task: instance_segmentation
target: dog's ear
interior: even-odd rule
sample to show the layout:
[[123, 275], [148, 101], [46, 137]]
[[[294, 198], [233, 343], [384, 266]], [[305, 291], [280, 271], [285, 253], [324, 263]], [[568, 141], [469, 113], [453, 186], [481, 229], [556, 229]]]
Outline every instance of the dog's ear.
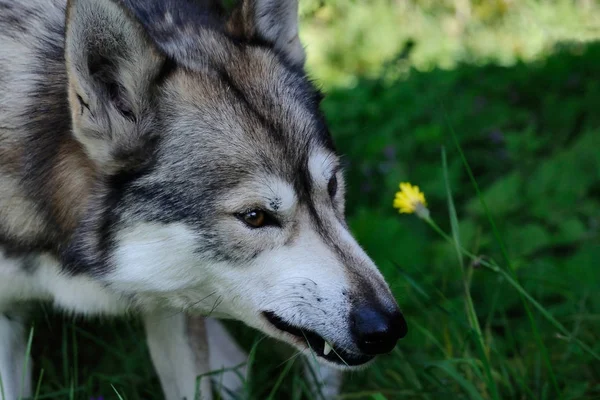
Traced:
[[69, 0], [67, 8], [67, 22], [65, 38], [65, 53], [69, 85], [69, 100], [71, 108], [74, 135], [83, 145], [91, 159], [106, 173], [114, 172], [135, 160], [153, 140], [152, 86], [164, 63], [164, 57], [158, 52], [140, 24], [115, 0]]
[[305, 52], [298, 35], [298, 0], [242, 0], [240, 4], [233, 12], [227, 24], [228, 31], [232, 34], [250, 39], [257, 38], [268, 42], [290, 62], [295, 65], [302, 67], [305, 61]]

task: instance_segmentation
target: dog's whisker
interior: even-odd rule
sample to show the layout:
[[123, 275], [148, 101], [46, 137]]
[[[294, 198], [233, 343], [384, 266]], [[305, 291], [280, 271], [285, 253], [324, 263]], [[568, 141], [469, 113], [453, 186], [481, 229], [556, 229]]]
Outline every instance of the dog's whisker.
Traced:
[[210, 316], [222, 302], [223, 300], [223, 296], [219, 296], [215, 301], [215, 302], [212, 308], [208, 313], [207, 316]]
[[298, 299], [303, 300], [305, 296], [299, 295], [295, 295], [291, 296], [289, 295], [285, 295], [283, 296], [277, 297], [270, 301], [266, 303], [265, 302], [265, 306], [269, 306], [274, 303], [278, 303], [282, 301], [283, 300], [287, 300]]

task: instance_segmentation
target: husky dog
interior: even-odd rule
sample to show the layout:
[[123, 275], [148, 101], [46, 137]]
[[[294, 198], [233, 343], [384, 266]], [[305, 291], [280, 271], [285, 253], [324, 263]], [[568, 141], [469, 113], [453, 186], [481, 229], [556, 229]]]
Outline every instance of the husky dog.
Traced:
[[[55, 307], [72, 313], [114, 315], [136, 313], [144, 319], [150, 353], [167, 400], [194, 399], [197, 375], [244, 360], [239, 349], [219, 324], [201, 315], [236, 319], [292, 346], [324, 365], [321, 372], [333, 393], [340, 380], [332, 370], [351, 370], [367, 364], [377, 355], [389, 352], [406, 332], [406, 324], [382, 275], [349, 233], [344, 217], [344, 186], [341, 165], [319, 107], [320, 96], [303, 71], [305, 54], [298, 37], [297, 0], [244, 0], [227, 16], [198, 0], [140, 1], [130, 0], [0, 0], [0, 375], [4, 400], [31, 394], [24, 339], [25, 323], [22, 304], [29, 301], [50, 301]], [[202, 398], [210, 398], [210, 383], [202, 378]]]

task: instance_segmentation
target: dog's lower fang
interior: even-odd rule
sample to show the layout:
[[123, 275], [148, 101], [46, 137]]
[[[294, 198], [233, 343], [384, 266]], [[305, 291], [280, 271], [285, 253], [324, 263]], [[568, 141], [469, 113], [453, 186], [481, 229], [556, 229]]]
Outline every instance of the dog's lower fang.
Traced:
[[324, 346], [323, 353], [325, 356], [329, 354], [331, 352], [332, 348], [330, 344], [326, 341], [324, 341]]

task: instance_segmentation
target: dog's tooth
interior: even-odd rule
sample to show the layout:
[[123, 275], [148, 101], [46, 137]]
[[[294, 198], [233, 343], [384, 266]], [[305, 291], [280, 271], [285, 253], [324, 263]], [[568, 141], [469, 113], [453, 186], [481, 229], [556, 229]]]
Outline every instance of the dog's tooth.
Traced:
[[323, 353], [325, 356], [329, 354], [331, 352], [332, 348], [330, 344], [326, 341], [324, 341], [324, 348]]

